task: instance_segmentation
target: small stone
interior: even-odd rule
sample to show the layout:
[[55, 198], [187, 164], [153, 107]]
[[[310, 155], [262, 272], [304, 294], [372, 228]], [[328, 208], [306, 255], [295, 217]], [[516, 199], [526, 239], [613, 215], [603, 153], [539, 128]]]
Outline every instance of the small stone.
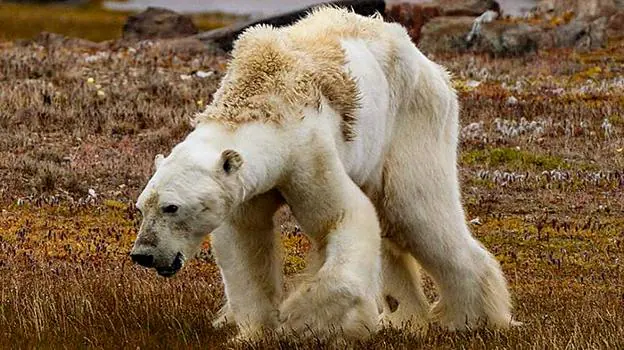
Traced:
[[507, 99], [506, 104], [509, 105], [516, 105], [518, 103], [518, 99], [516, 97], [512, 96], [511, 96]]
[[214, 73], [211, 71], [205, 72], [207, 71], [198, 71], [194, 74], [199, 78], [206, 78], [212, 76]]
[[468, 223], [475, 225], [482, 225], [482, 224], [479, 217], [477, 217], [473, 219]]
[[470, 80], [466, 82], [466, 86], [471, 88], [475, 88], [481, 85], [481, 82], [479, 81], [474, 80]]

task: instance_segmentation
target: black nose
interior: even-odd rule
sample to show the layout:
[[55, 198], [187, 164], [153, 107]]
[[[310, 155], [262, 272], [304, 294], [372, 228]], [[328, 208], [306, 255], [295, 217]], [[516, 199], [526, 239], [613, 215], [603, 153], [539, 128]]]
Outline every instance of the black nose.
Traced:
[[131, 257], [134, 262], [139, 264], [145, 267], [149, 268], [153, 267], [154, 263], [154, 259], [152, 255], [135, 254], [131, 254]]

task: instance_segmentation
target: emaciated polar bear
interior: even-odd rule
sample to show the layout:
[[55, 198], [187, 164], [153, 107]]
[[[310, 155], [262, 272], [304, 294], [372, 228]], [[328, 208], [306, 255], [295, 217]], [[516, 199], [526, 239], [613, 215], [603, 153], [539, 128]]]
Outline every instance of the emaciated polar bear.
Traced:
[[[323, 335], [339, 327], [347, 337], [360, 337], [377, 328], [380, 319], [397, 326], [406, 322], [419, 329], [434, 320], [451, 329], [463, 329], [484, 323], [503, 328], [512, 324], [509, 294], [498, 261], [469, 233], [461, 204], [456, 164], [458, 137], [458, 102], [446, 70], [426, 58], [412, 43], [405, 30], [398, 24], [384, 23], [380, 16], [368, 18], [335, 8], [320, 8], [290, 27], [256, 26], [246, 31], [236, 42], [229, 67], [211, 105], [198, 116], [196, 129], [166, 157], [156, 157], [157, 170], [136, 202], [144, 217], [131, 257], [138, 263], [156, 268], [161, 275], [172, 275], [195, 253], [206, 234], [212, 231], [212, 244], [224, 282], [227, 301], [221, 318], [215, 323], [236, 322], [244, 339], [259, 335], [261, 329], [290, 329]], [[308, 275], [289, 296], [283, 298], [279, 235], [275, 232], [272, 216], [286, 202], [315, 247]], [[417, 262], [434, 278], [441, 296], [431, 311], [422, 289]]]

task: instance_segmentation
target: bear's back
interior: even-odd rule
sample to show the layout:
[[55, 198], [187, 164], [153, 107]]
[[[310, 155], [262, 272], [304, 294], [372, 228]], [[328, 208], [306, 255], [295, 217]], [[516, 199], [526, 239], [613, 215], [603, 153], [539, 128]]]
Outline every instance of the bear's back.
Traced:
[[346, 139], [350, 139], [358, 102], [358, 88], [353, 78], [345, 71], [346, 59], [341, 42], [347, 38], [391, 45], [391, 34], [380, 16], [364, 17], [343, 9], [322, 7], [312, 11], [309, 15], [290, 26], [279, 28], [263, 25], [254, 26], [243, 33], [235, 43], [227, 73], [214, 97], [213, 103], [201, 114], [199, 120], [218, 120], [233, 127], [250, 121], [263, 121], [281, 123], [292, 117], [300, 117], [304, 107], [319, 107], [324, 96], [330, 106], [340, 114], [343, 120], [342, 130]]

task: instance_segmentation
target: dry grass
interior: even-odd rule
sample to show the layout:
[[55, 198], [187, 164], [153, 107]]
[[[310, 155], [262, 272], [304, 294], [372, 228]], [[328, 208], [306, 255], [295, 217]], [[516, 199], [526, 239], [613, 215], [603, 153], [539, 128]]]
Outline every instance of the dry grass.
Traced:
[[[99, 52], [73, 47], [54, 50], [37, 44], [19, 45], [0, 43], [0, 245], [0, 348], [174, 348], [222, 348], [234, 330], [215, 331], [209, 323], [222, 301], [222, 287], [207, 242], [199, 258], [172, 279], [163, 279], [132, 265], [127, 257], [139, 221], [132, 203], [151, 172], [153, 154], [167, 151], [189, 131], [188, 118], [207, 102], [223, 70], [223, 59], [200, 53], [166, 53], [158, 45]], [[461, 181], [468, 219], [480, 218], [472, 230], [499, 259], [509, 279], [518, 317], [525, 325], [509, 331], [482, 330], [463, 334], [448, 333], [434, 326], [425, 337], [387, 329], [357, 347], [385, 349], [424, 348], [623, 349], [624, 325], [624, 172], [624, 82], [621, 62], [624, 47], [616, 42], [607, 51], [581, 56], [568, 51], [546, 52], [526, 58], [494, 59], [464, 55], [435, 57], [454, 71], [462, 103]], [[289, 274], [301, 270], [307, 245], [296, 225], [285, 211], [279, 217], [287, 255], [284, 270]], [[317, 348], [317, 342], [290, 343], [270, 339], [256, 348]], [[179, 77], [195, 70], [216, 71], [209, 79]], [[87, 194], [93, 188], [98, 198]]]
[[[69, 36], [82, 38], [97, 42], [107, 40], [116, 39], [121, 36], [123, 26], [129, 13], [128, 12], [107, 10], [100, 6], [98, 1], [92, 1], [87, 4], [79, 6], [69, 6], [50, 4], [20, 4], [0, 3], [0, 40], [29, 39], [43, 31], [57, 33]], [[206, 13], [192, 15], [193, 21], [200, 30], [209, 30], [229, 24], [235, 21], [236, 17], [229, 15], [217, 13]]]

